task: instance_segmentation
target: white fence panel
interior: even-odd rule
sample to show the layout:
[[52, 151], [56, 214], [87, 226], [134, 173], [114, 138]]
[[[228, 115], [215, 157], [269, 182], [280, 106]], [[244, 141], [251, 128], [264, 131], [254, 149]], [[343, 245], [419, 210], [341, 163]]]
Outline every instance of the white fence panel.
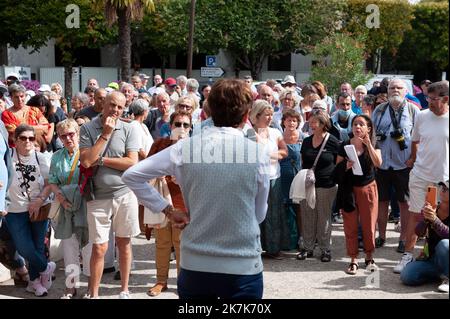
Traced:
[[89, 79], [92, 78], [96, 78], [100, 87], [106, 87], [109, 83], [114, 81], [118, 81], [119, 77], [119, 68], [95, 67], [81, 67], [81, 82], [82, 86], [81, 89], [83, 92], [85, 88]]
[[[40, 75], [39, 79], [41, 84], [46, 84], [50, 85], [56, 82], [60, 83], [64, 93], [65, 89], [64, 72], [64, 67], [53, 67], [51, 68], [39, 68]], [[79, 68], [74, 67], [72, 77], [72, 96], [79, 91]]]

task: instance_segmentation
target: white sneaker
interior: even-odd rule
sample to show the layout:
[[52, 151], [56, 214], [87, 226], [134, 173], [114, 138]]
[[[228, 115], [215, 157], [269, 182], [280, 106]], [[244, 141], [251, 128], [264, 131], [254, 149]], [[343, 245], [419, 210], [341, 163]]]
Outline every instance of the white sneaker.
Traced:
[[438, 287], [438, 289], [440, 292], [449, 293], [449, 279], [447, 278], [446, 277]]
[[53, 274], [56, 269], [56, 264], [53, 262], [49, 262], [47, 265], [47, 269], [43, 272], [40, 273], [41, 277], [41, 282], [43, 287], [45, 287], [48, 291], [52, 285], [52, 278]]
[[42, 286], [40, 277], [38, 278], [33, 281], [29, 281], [27, 286], [26, 289], [27, 292], [30, 292], [35, 294], [35, 296], [42, 297], [47, 296], [48, 292], [46, 288]]
[[121, 293], [120, 291], [119, 298], [120, 299], [130, 299], [130, 295], [129, 292], [123, 291]]
[[404, 253], [401, 260], [400, 261], [394, 268], [393, 271], [395, 273], [400, 274], [406, 265], [414, 260], [414, 259], [411, 253]]

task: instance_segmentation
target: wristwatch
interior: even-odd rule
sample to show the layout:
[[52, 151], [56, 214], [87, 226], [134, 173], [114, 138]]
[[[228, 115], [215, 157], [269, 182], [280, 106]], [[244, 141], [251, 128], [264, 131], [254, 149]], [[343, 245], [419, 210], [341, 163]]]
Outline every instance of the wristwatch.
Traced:
[[105, 165], [104, 164], [104, 158], [101, 156], [100, 156], [98, 161], [98, 165], [101, 166]]

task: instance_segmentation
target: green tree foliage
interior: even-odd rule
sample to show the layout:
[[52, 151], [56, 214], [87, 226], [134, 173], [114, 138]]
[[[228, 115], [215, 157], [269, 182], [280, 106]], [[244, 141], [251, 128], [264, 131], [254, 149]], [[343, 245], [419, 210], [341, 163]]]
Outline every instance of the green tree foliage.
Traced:
[[[194, 52], [211, 53], [217, 53], [221, 48], [228, 50], [239, 64], [250, 70], [255, 78], [259, 76], [264, 60], [269, 56], [277, 56], [292, 52], [298, 49], [308, 52], [327, 35], [333, 33], [340, 18], [343, 5], [341, 1], [335, 0], [268, 0], [264, 1], [250, 0], [197, 0], [194, 40]], [[187, 49], [189, 13], [190, 0], [164, 0], [158, 4], [155, 12], [145, 17], [141, 27], [144, 40], [163, 56], [183, 52]]]
[[332, 34], [336, 27], [342, 5], [342, 1], [326, 0], [269, 0], [265, 1], [255, 0], [235, 0], [225, 1], [215, 1], [216, 10], [208, 17], [213, 21], [220, 21], [223, 25], [223, 33], [226, 43], [226, 48], [239, 63], [250, 70], [253, 77], [259, 78], [264, 60], [269, 56], [277, 56], [292, 52], [298, 49], [308, 52], [327, 35]]
[[[344, 21], [344, 30], [352, 34], [356, 37], [364, 36], [365, 40], [365, 45], [369, 57], [377, 58], [380, 54], [380, 49], [395, 56], [399, 47], [403, 40], [406, 32], [411, 29], [411, 21], [413, 17], [412, 12], [413, 9], [408, 0], [347, 0], [348, 7]], [[369, 5], [376, 5], [379, 9], [379, 28], [369, 28], [366, 24], [366, 20], [372, 12], [366, 12]], [[373, 70], [375, 71], [379, 61], [373, 62]]]
[[118, 39], [121, 68], [121, 80], [128, 82], [130, 75], [131, 53], [131, 25], [132, 21], [141, 21], [146, 13], [154, 10], [155, 8], [153, 0], [89, 0], [98, 8], [103, 8], [105, 13], [106, 20], [110, 26], [117, 22], [119, 35]]
[[414, 6], [414, 14], [415, 18], [412, 22], [412, 29], [405, 35], [405, 39], [400, 48], [399, 54], [397, 58], [397, 68], [405, 70], [410, 70], [416, 75], [416, 79], [423, 79], [428, 78], [436, 80], [440, 78], [440, 73], [448, 68], [449, 34], [449, 27], [448, 23], [449, 17], [449, 6], [448, 2], [433, 3], [432, 2], [418, 4]]
[[330, 96], [334, 96], [339, 93], [341, 83], [348, 82], [354, 87], [361, 84], [365, 84], [371, 76], [370, 74], [365, 74], [364, 67], [364, 56], [365, 54], [364, 39], [355, 40], [350, 34], [340, 33], [326, 39], [315, 47], [313, 54], [319, 61], [312, 69], [311, 80], [317, 80], [326, 83]]
[[[16, 1], [14, 0], [2, 0], [0, 8], [0, 19], [5, 26], [0, 29], [1, 39], [1, 43], [10, 45], [16, 48], [21, 45], [33, 52], [45, 45], [49, 39], [54, 38], [56, 47], [60, 49], [62, 53], [62, 61], [65, 67], [65, 88], [66, 96], [71, 96], [71, 75], [74, 58], [73, 53], [75, 49], [85, 47], [99, 47], [109, 42], [116, 35], [115, 28], [108, 28], [102, 13], [97, 11], [92, 8], [91, 0], [49, 0], [45, 1], [27, 0]], [[67, 19], [72, 12], [66, 12], [66, 8], [68, 4], [73, 4], [79, 7], [79, 27], [73, 28], [69, 28], [66, 22], [71, 19]]]

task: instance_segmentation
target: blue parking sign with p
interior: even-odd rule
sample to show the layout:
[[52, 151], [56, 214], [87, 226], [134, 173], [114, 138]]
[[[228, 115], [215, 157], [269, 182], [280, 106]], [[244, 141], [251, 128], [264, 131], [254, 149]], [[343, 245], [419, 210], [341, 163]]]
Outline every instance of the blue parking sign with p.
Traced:
[[216, 56], [206, 56], [206, 66], [209, 67], [215, 67], [216, 65]]

